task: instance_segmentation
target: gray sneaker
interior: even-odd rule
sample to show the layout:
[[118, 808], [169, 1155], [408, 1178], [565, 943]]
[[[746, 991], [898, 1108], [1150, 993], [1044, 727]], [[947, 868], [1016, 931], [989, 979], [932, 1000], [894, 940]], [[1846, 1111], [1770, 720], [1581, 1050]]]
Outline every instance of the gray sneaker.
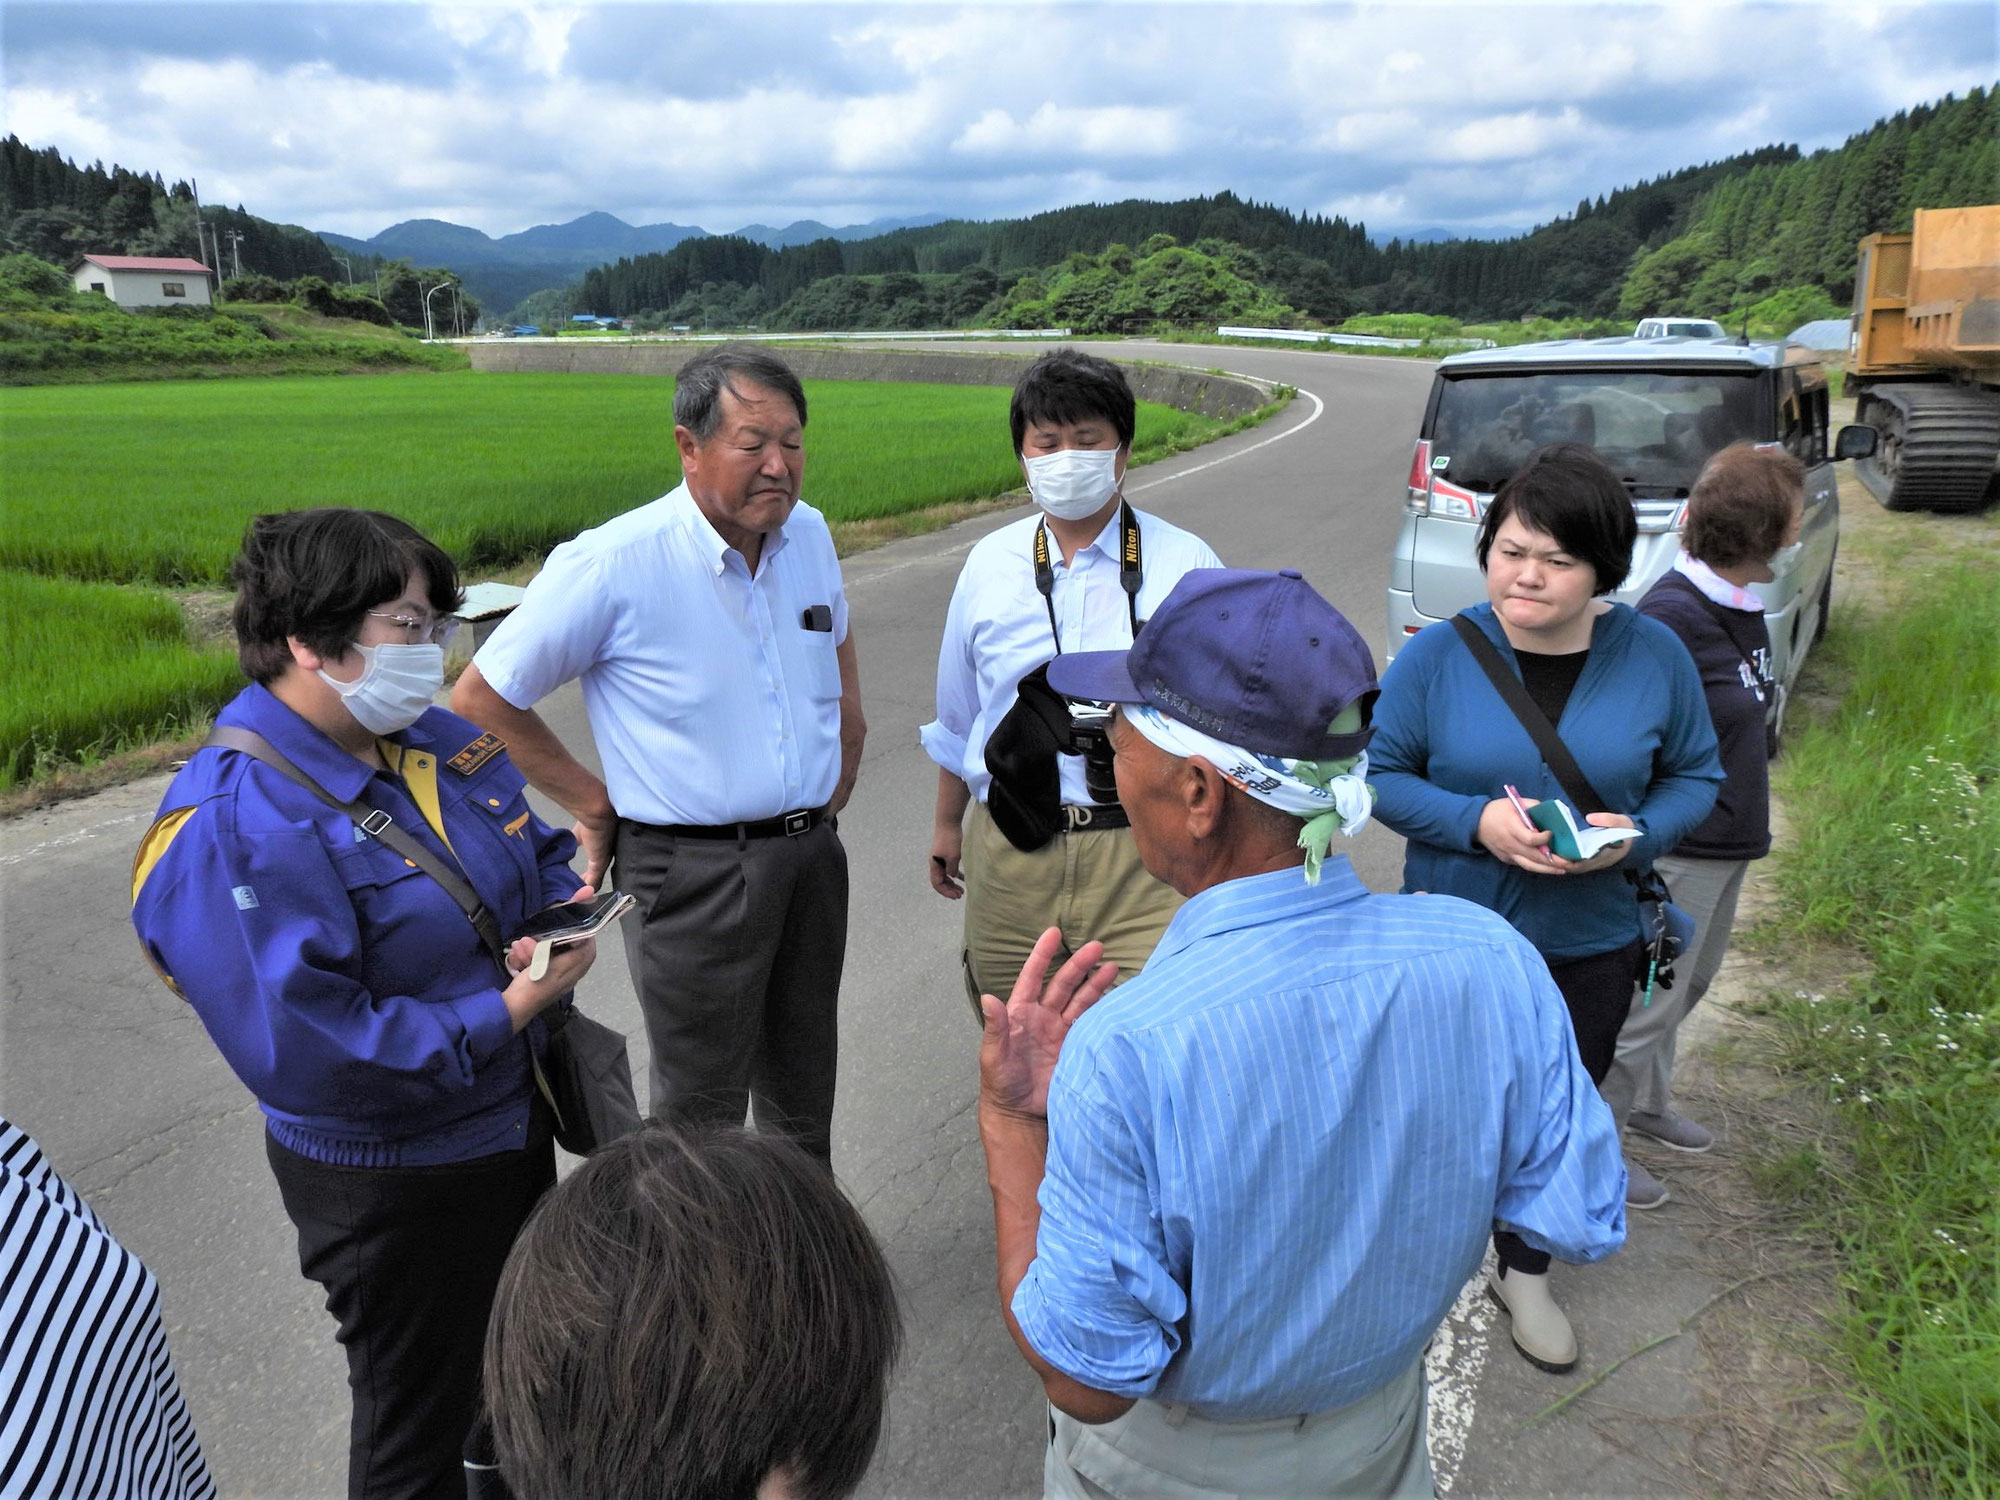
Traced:
[[1627, 1128], [1673, 1150], [1691, 1154], [1708, 1152], [1714, 1144], [1713, 1134], [1700, 1125], [1670, 1110], [1661, 1114], [1634, 1112], [1627, 1119]]
[[1656, 1178], [1641, 1164], [1628, 1158], [1626, 1163], [1628, 1174], [1628, 1182], [1625, 1201], [1628, 1208], [1640, 1210], [1658, 1209], [1670, 1200], [1670, 1192], [1666, 1185]]

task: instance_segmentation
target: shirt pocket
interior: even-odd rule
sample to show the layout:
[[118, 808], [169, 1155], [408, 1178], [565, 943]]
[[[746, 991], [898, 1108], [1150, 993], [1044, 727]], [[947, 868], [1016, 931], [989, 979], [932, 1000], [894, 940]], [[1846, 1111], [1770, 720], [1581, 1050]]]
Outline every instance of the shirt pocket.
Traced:
[[435, 976], [472, 957], [472, 947], [483, 953], [476, 931], [451, 896], [419, 866], [367, 835], [334, 851], [334, 861], [352, 906], [359, 937], [359, 979], [376, 996], [419, 994], [426, 990]]
[[814, 702], [821, 705], [837, 702], [841, 695], [837, 644], [831, 631], [801, 631], [805, 638], [806, 679], [808, 690]]
[[505, 930], [511, 931], [528, 912], [539, 908], [541, 887], [536, 843], [542, 826], [532, 812], [525, 790], [517, 776], [501, 774], [476, 780], [466, 789], [463, 813], [456, 817], [447, 812], [454, 848], [464, 868], [488, 899]]

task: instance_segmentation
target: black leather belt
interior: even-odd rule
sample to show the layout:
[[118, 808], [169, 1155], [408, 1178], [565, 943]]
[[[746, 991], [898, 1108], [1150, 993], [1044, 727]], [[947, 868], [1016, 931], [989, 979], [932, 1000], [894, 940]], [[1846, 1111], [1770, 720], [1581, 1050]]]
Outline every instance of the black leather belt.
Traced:
[[668, 834], [682, 838], [735, 841], [783, 836], [794, 837], [805, 834], [828, 819], [825, 807], [795, 811], [762, 820], [718, 825], [651, 825]]
[[1064, 821], [1064, 831], [1091, 831], [1125, 829], [1130, 827], [1128, 815], [1121, 805], [1086, 805], [1064, 804], [1062, 810]]

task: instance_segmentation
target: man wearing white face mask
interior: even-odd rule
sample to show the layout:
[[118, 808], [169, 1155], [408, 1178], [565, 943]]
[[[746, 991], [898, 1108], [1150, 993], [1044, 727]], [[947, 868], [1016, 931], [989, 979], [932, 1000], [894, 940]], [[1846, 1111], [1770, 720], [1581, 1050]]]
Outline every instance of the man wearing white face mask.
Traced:
[[972, 548], [954, 590], [941, 643], [934, 719], [919, 736], [940, 771], [928, 879], [940, 896], [966, 902], [962, 963], [975, 1016], [981, 992], [1005, 993], [1044, 930], [1051, 926], [1105, 943], [1105, 955], [1128, 977], [1140, 971], [1182, 898], [1143, 869], [1110, 778], [1104, 727], [1087, 716], [1076, 719], [1046, 686], [1045, 666], [1063, 652], [1127, 649], [1152, 609], [1189, 570], [1221, 566], [1216, 553], [1198, 537], [1125, 503], [1122, 490], [1136, 423], [1136, 401], [1124, 373], [1108, 360], [1061, 348], [1035, 359], [1016, 384], [1009, 413], [1013, 442], [1037, 508], [1036, 514], [991, 533]]

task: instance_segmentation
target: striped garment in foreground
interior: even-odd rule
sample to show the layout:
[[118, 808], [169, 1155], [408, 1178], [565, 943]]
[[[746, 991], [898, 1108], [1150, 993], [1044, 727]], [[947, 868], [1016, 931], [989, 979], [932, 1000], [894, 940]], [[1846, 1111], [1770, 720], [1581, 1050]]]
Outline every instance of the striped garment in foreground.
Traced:
[[217, 1494], [170, 1362], [157, 1284], [146, 1267], [114, 1238], [85, 1202], [47, 1163], [35, 1141], [0, 1117], [0, 1500], [210, 1500]]

